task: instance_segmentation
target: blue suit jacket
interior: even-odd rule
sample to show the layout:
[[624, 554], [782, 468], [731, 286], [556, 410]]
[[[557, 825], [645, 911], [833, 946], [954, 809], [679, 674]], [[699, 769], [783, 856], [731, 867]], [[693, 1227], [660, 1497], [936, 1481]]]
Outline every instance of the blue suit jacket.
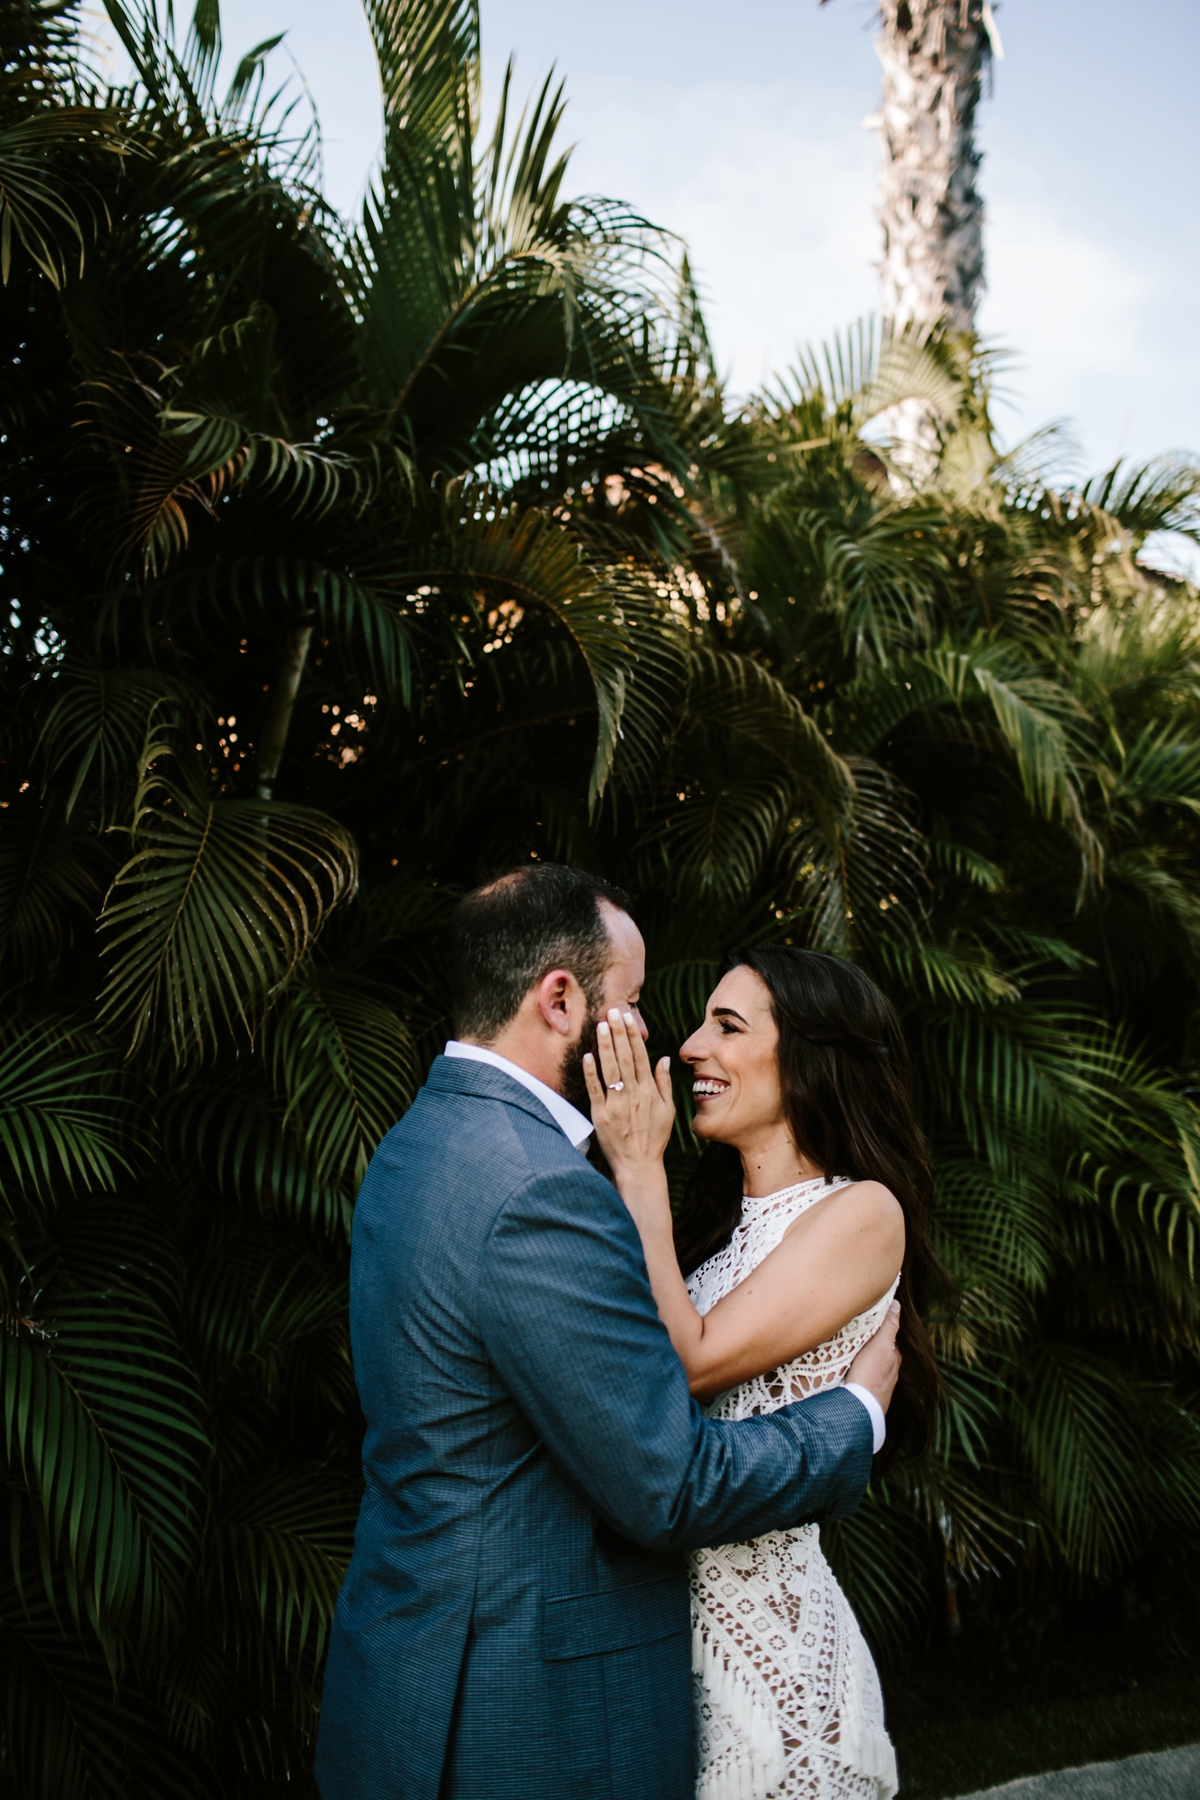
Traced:
[[474, 1061], [439, 1058], [414, 1104], [377, 1150], [359, 1196], [353, 1230], [351, 1321], [356, 1378], [366, 1421], [363, 1505], [331, 1637], [316, 1768], [322, 1800], [693, 1800], [689, 1603], [683, 1551], [854, 1510], [868, 1481], [872, 1434], [865, 1408], [841, 1389], [743, 1423], [713, 1423], [702, 1416], [655, 1308], [636, 1229], [615, 1189], [574, 1149], [538, 1101], [500, 1070]]

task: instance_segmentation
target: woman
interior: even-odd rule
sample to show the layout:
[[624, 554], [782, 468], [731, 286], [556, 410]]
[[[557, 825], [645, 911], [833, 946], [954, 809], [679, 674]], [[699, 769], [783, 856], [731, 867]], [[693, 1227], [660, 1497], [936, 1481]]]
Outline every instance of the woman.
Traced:
[[[881, 1463], [925, 1444], [937, 1402], [937, 1374], [918, 1308], [935, 1262], [928, 1241], [930, 1175], [912, 1105], [909, 1065], [898, 1022], [888, 1002], [860, 970], [829, 955], [764, 946], [734, 958], [709, 1000], [704, 1023], [680, 1052], [693, 1073], [694, 1130], [707, 1146], [673, 1227], [662, 1157], [673, 1117], [666, 1058], [653, 1074], [632, 1018], [613, 1013], [597, 1032], [599, 1061], [584, 1059], [596, 1133], [642, 1239], [656, 1303], [698, 1398], [712, 1417], [739, 1418], [776, 1409], [839, 1382], [899, 1294], [902, 1366]], [[885, 1730], [879, 1680], [857, 1623], [820, 1550], [817, 1525], [692, 1554], [692, 1577], [699, 1800], [886, 1800], [897, 1791], [895, 1757]]]

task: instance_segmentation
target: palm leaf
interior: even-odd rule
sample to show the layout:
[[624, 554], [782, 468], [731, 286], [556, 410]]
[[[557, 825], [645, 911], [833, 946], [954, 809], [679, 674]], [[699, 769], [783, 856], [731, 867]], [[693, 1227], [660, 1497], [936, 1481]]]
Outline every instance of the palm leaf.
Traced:
[[25, 978], [55, 957], [85, 924], [90, 930], [101, 888], [98, 878], [105, 859], [96, 838], [79, 826], [64, 823], [54, 807], [47, 805], [37, 811], [25, 806], [7, 821], [0, 845], [0, 942], [13, 967]]
[[1188, 732], [1177, 725], [1147, 726], [1129, 746], [1120, 760], [1112, 793], [1112, 803], [1149, 803], [1183, 808], [1195, 814], [1200, 812], [1200, 750]]
[[96, 186], [78, 173], [79, 150], [120, 154], [123, 150], [120, 116], [114, 111], [101, 108], [55, 106], [0, 129], [0, 279], [6, 286], [10, 276], [14, 236], [45, 278], [57, 289], [66, 286], [69, 270], [67, 244], [81, 274], [88, 240], [94, 238], [106, 213]]
[[792, 796], [790, 779], [779, 774], [738, 778], [731, 776], [709, 788], [696, 783], [671, 809], [667, 822], [656, 822], [645, 842], [653, 848], [659, 879], [669, 879], [680, 892], [699, 892], [707, 902], [715, 897], [728, 904], [743, 899], [762, 872], [771, 849], [785, 824]]
[[1095, 866], [1101, 853], [1096, 835], [1085, 819], [1080, 789], [1087, 750], [1085, 716], [1077, 701], [1061, 684], [1038, 672], [1009, 646], [978, 639], [966, 649], [947, 646], [902, 659], [860, 681], [839, 698], [837, 741], [851, 750], [876, 746], [906, 718], [931, 705], [951, 705], [964, 712], [985, 706], [1015, 765], [1026, 799], [1044, 817], [1062, 819], [1072, 831], [1089, 866]]
[[[200, 1474], [206, 1447], [194, 1382], [158, 1309], [121, 1284], [116, 1267], [104, 1292], [63, 1286], [38, 1307], [39, 1316], [0, 1340], [0, 1391], [3, 1395], [5, 1450], [27, 1487], [76, 1619], [84, 1611], [112, 1641], [126, 1627], [147, 1635], [181, 1605], [183, 1584], [194, 1557], [202, 1516]], [[54, 1595], [49, 1562], [42, 1567], [48, 1595]]]
[[185, 1310], [184, 1334], [214, 1408], [222, 1406], [252, 1374], [263, 1394], [275, 1393], [287, 1375], [291, 1353], [299, 1343], [331, 1328], [345, 1332], [345, 1289], [315, 1259], [298, 1251], [262, 1225], [247, 1223], [228, 1224], [191, 1260]]
[[411, 1101], [419, 1079], [412, 1040], [402, 1020], [361, 981], [313, 970], [293, 983], [285, 1002], [272, 1017], [264, 1049], [273, 1084], [287, 1103], [285, 1119], [294, 1125], [317, 1184], [347, 1183], [356, 1191], [376, 1146]]
[[160, 1125], [166, 1155], [203, 1174], [217, 1193], [243, 1206], [256, 1208], [267, 1218], [279, 1216], [316, 1229], [328, 1238], [348, 1238], [352, 1197], [346, 1182], [322, 1186], [317, 1182], [297, 1132], [283, 1121], [284, 1106], [270, 1089], [257, 1049], [253, 1065], [228, 1072], [225, 1080], [192, 1084], [171, 1095], [162, 1109]]
[[240, 1027], [249, 1034], [302, 958], [331, 908], [354, 890], [356, 857], [347, 833], [326, 817], [306, 809], [245, 800], [200, 799], [168, 786], [153, 768], [163, 747], [152, 744], [145, 758], [133, 833], [133, 854], [116, 877], [101, 914], [111, 968], [101, 1002], [101, 1015], [112, 1028], [128, 1032], [131, 1051], [159, 1031], [178, 1062], [213, 1051], [220, 1031]]
[[699, 958], [691, 961], [668, 964], [654, 962], [648, 970], [646, 983], [643, 993], [642, 1010], [656, 1032], [661, 1032], [669, 1042], [680, 1043], [690, 1035], [704, 1016], [708, 996], [717, 982], [719, 967], [717, 959]]
[[89, 1632], [64, 1632], [62, 1614], [36, 1590], [28, 1575], [20, 1582], [10, 1574], [0, 1580], [0, 1652], [8, 1675], [3, 1719], [6, 1773], [16, 1792], [51, 1795], [57, 1800], [173, 1800], [199, 1800], [202, 1791], [194, 1763], [170, 1740], [157, 1707], [127, 1679], [117, 1693], [100, 1643]]
[[89, 777], [95, 782], [99, 795], [98, 815], [105, 825], [112, 823], [136, 785], [139, 758], [154, 707], [180, 699], [177, 684], [169, 683], [155, 671], [124, 668], [85, 667], [67, 673], [56, 686], [57, 692], [44, 721], [40, 742], [49, 779], [64, 773], [71, 781], [64, 812], [68, 820]]
[[1082, 487], [1081, 500], [1101, 510], [1140, 539], [1155, 531], [1174, 531], [1195, 539], [1200, 538], [1200, 469], [1194, 459], [1170, 456], [1127, 468], [1120, 461]]
[[1025, 1447], [1065, 1559], [1077, 1571], [1098, 1577], [1128, 1556], [1136, 1538], [1139, 1490], [1144, 1453], [1136, 1389], [1111, 1362], [1070, 1344], [1044, 1343], [1029, 1352], [1027, 1390], [1018, 1420]]
[[25, 1020], [16, 1014], [0, 1039], [0, 1155], [5, 1173], [4, 1186], [45, 1200], [61, 1185], [74, 1190], [112, 1187], [121, 1171], [128, 1169], [133, 1144], [132, 1109], [118, 1065], [109, 1051], [94, 1049], [64, 1021], [51, 1018]]
[[[357, 1493], [318, 1467], [265, 1471], [235, 1488], [216, 1523], [219, 1562], [214, 1578], [224, 1591], [224, 1609], [230, 1639], [249, 1660], [264, 1661], [264, 1644], [252, 1641], [257, 1636], [270, 1641], [274, 1657], [320, 1660], [352, 1549]], [[257, 1621], [257, 1633], [246, 1630], [251, 1619]]]
[[622, 736], [628, 740], [631, 753], [645, 755], [666, 724], [672, 674], [679, 669], [682, 649], [677, 629], [654, 589], [619, 569], [596, 568], [589, 562], [579, 541], [540, 509], [508, 507], [482, 488], [456, 483], [447, 491], [440, 562], [414, 560], [408, 576], [413, 587], [466, 586], [488, 602], [533, 609], [554, 620], [568, 635], [584, 661], [594, 687], [599, 721], [588, 799], [595, 805], [607, 784]]
[[[1025, 1174], [1007, 1177], [982, 1163], [946, 1158], [937, 1166], [936, 1213], [940, 1252], [951, 1265], [961, 1289], [984, 1300], [991, 1312], [990, 1324], [1010, 1333], [1020, 1328], [1028, 1316], [1032, 1299], [1047, 1288], [1055, 1268], [1060, 1236], [1054, 1193]], [[978, 1339], [971, 1320], [979, 1321], [979, 1304], [973, 1304], [962, 1327]]]
[[793, 904], [814, 947], [844, 952], [855, 939], [867, 945], [881, 932], [894, 941], [901, 932], [917, 930], [925, 916], [928, 893], [924, 842], [913, 823], [913, 799], [887, 770], [865, 758], [848, 758], [845, 764], [855, 783], [853, 804], [846, 819], [834, 821], [832, 830], [818, 813], [805, 813], [790, 822], [784, 862], [793, 883]]
[[997, 892], [1004, 886], [1004, 873], [998, 865], [970, 846], [935, 837], [929, 843], [931, 862], [941, 871], [972, 883], [991, 893]]
[[842, 758], [831, 747], [817, 720], [762, 663], [701, 648], [693, 652], [688, 668], [687, 710], [767, 752], [792, 773], [797, 792], [834, 817], [850, 808], [855, 780]]
[[877, 1652], [894, 1651], [914, 1635], [928, 1614], [930, 1584], [916, 1573], [931, 1558], [927, 1536], [909, 1510], [896, 1502], [886, 1489], [872, 1485], [855, 1515], [822, 1527], [821, 1545], [864, 1631]]
[[1011, 978], [996, 967], [991, 959], [978, 953], [971, 954], [966, 945], [942, 945], [881, 932], [874, 942], [874, 952], [883, 968], [910, 994], [917, 993], [929, 998], [977, 1006], [988, 1006], [1000, 1001], [1013, 1001], [1019, 999], [1019, 992]]
[[396, 571], [392, 556], [358, 562], [348, 570], [290, 556], [213, 560], [200, 569], [176, 572], [155, 583], [150, 593], [169, 618], [186, 622], [206, 638], [216, 637], [236, 619], [240, 626], [256, 615], [274, 625], [285, 622], [290, 629], [314, 620], [324, 637], [335, 639], [348, 655], [361, 651], [372, 684], [410, 705], [421, 616], [412, 605], [403, 571]]
[[393, 131], [412, 131], [436, 142], [454, 139], [462, 121], [460, 96], [465, 88], [469, 118], [479, 73], [479, 11], [475, 0], [368, 0], [365, 9], [374, 44], [389, 125]]

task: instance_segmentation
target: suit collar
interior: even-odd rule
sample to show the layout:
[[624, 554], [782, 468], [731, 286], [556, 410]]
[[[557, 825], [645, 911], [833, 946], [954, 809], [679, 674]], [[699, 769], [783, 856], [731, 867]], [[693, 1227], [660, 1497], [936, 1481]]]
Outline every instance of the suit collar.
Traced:
[[425, 1085], [434, 1091], [459, 1093], [493, 1099], [518, 1108], [541, 1122], [548, 1124], [569, 1142], [567, 1135], [546, 1106], [517, 1080], [493, 1064], [464, 1058], [439, 1055], [434, 1061]]

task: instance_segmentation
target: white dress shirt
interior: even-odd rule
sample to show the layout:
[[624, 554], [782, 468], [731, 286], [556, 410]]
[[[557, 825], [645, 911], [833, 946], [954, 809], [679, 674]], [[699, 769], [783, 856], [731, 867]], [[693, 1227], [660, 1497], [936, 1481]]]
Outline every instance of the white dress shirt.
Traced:
[[[497, 1068], [524, 1087], [544, 1106], [574, 1148], [582, 1150], [593, 1131], [592, 1123], [560, 1094], [526, 1070], [486, 1047], [452, 1040], [445, 1045], [445, 1055], [485, 1063]], [[857, 1383], [845, 1383], [846, 1391], [854, 1395], [866, 1408], [873, 1429], [873, 1446], [875, 1454], [882, 1448], [886, 1434], [886, 1418], [875, 1396]]]

